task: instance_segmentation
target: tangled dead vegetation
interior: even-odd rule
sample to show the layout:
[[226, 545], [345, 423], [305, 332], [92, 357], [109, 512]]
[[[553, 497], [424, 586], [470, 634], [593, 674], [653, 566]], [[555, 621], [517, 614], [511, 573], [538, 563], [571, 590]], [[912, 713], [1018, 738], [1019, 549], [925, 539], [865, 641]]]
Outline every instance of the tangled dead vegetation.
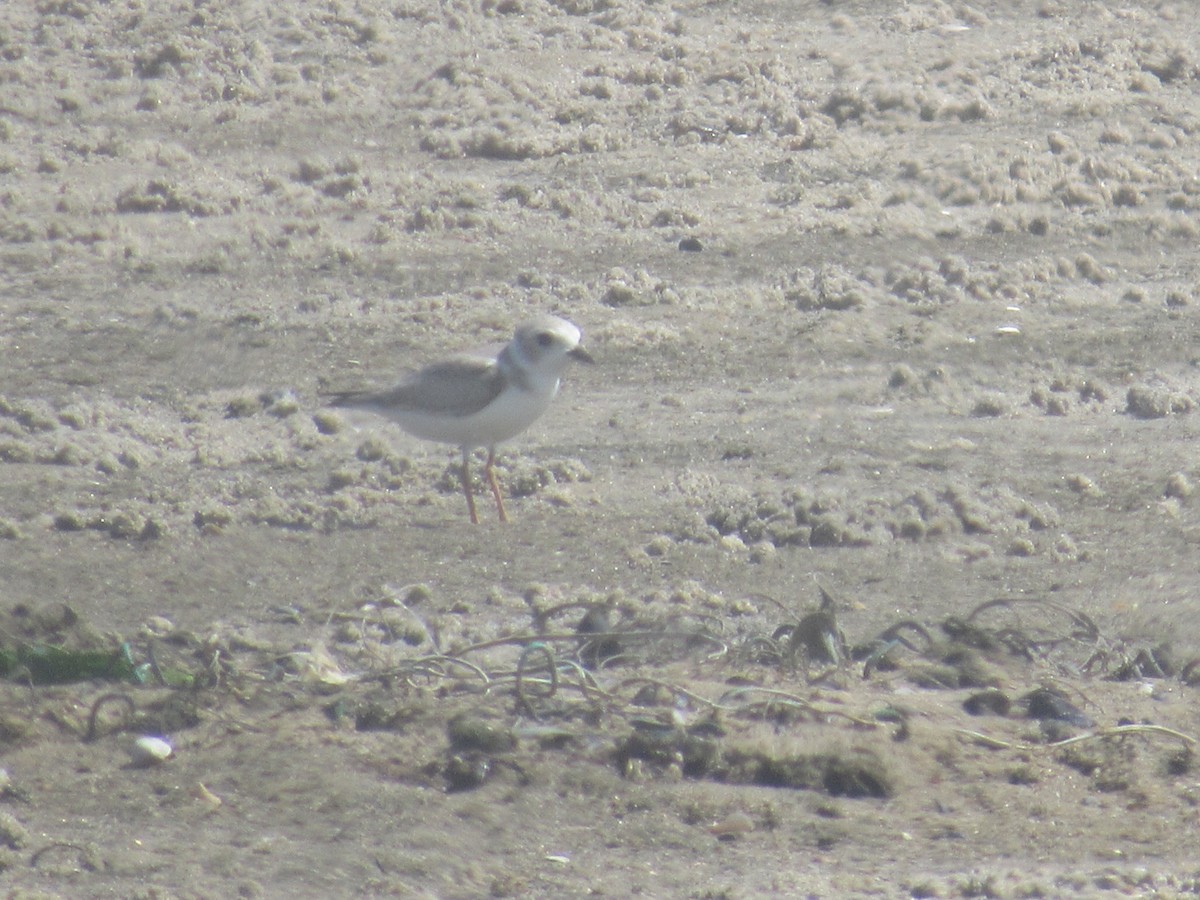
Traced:
[[[423, 735], [409, 766], [385, 765], [385, 775], [467, 792], [500, 778], [518, 787], [533, 782], [552, 761], [607, 767], [629, 780], [686, 780], [814, 791], [833, 797], [888, 799], [945, 764], [948, 740], [1010, 753], [1019, 758], [1008, 775], [1014, 785], [1038, 780], [1031, 759], [1068, 767], [1088, 777], [1101, 792], [1129, 790], [1147, 778], [1175, 779], [1193, 771], [1196, 738], [1168, 724], [1128, 716], [1090, 700], [1088, 685], [1133, 681], [1144, 694], [1160, 683], [1190, 688], [1200, 679], [1200, 660], [1177, 661], [1167, 646], [1144, 647], [1107, 637], [1088, 615], [1058, 600], [1007, 598], [984, 601], [964, 616], [931, 623], [901, 619], [871, 638], [847, 640], [834, 598], [823, 589], [818, 607], [798, 616], [767, 598], [786, 619], [771, 630], [731, 629], [727, 618], [686, 612], [652, 618], [622, 604], [585, 598], [549, 606], [531, 602], [530, 627], [477, 643], [442, 647], [436, 630], [410, 609], [405, 629], [383, 607], [361, 613], [360, 644], [374, 615], [405, 654], [357, 672], [347, 671], [348, 655], [318, 643], [285, 652], [249, 640], [146, 632], [123, 648], [127, 657], [146, 660], [125, 671], [125, 687], [104, 686], [95, 671], [73, 684], [44, 686], [36, 670], [13, 661], [0, 719], [0, 739], [8, 746], [68, 739], [102, 743], [126, 735], [191, 735], [201, 744], [238, 719], [241, 708], [274, 708], [278, 714], [310, 715], [336, 733], [384, 732], [406, 740]], [[73, 652], [96, 655], [103, 642], [72, 609], [22, 610], [11, 618], [7, 636], [11, 648], [53, 647], [64, 660]], [[5, 797], [21, 797], [20, 785], [8, 785]]]

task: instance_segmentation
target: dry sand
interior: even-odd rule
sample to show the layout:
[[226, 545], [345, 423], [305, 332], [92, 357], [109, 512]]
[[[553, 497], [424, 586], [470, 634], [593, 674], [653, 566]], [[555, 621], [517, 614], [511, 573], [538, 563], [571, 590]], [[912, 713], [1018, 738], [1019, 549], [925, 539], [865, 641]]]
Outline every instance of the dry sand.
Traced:
[[[12, 897], [643, 896], [647, 897], [1167, 895], [1200, 891], [1195, 839], [1200, 788], [1188, 741], [1200, 734], [1189, 660], [1200, 651], [1197, 338], [1200, 297], [1200, 21], [1187, 3], [645, 3], [610, 0], [346, 3], [20, 0], [0, 10], [0, 581], [6, 648], [23, 641], [115, 647], [197, 676], [196, 688], [7, 684], [0, 693], [0, 740], [9, 783], [0, 800], [0, 883]], [[601, 364], [570, 371], [553, 412], [503, 451], [511, 524], [468, 525], [448, 450], [383, 429], [357, 432], [320, 405], [321, 391], [383, 384], [448, 350], [500, 340], [535, 310], [571, 317]], [[827, 668], [819, 658], [834, 628], [779, 633], [816, 609], [824, 587], [850, 645], [911, 619], [886, 655]], [[569, 635], [587, 607], [610, 607], [620, 657], [585, 675]], [[1050, 684], [1093, 723], [1041, 725], [1018, 700]], [[140, 733], [162, 733], [176, 750], [163, 765], [131, 768], [127, 749]], [[963, 701], [990, 685], [1013, 704], [1006, 715], [969, 716]], [[539, 631], [562, 666], [552, 696], [542, 648], [490, 641]], [[96, 740], [83, 741], [92, 704], [114, 688], [133, 699], [102, 702]]]

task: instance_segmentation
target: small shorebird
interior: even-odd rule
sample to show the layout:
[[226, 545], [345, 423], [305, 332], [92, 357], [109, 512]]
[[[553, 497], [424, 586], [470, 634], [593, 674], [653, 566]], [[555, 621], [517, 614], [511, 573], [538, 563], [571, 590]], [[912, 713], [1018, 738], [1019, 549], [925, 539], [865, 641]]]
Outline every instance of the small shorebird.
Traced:
[[471, 451], [482, 446], [488, 450], [484, 473], [496, 502], [500, 521], [508, 521], [493, 467], [496, 446], [525, 430], [547, 410], [558, 389], [561, 374], [571, 360], [594, 362], [581, 343], [581, 332], [573, 323], [559, 317], [545, 316], [518, 327], [512, 340], [494, 355], [457, 354], [419, 370], [394, 387], [378, 391], [347, 392], [330, 395], [332, 406], [368, 411], [393, 421], [408, 433], [419, 438], [458, 445], [462, 452], [462, 484], [472, 523], [479, 524], [471, 486], [469, 462]]

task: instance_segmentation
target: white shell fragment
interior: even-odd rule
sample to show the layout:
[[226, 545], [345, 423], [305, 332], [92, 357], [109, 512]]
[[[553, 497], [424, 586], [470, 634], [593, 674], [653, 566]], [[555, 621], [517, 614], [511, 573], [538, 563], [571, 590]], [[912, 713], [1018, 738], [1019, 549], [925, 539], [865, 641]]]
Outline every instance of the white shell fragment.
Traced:
[[135, 740], [130, 751], [133, 765], [139, 767], [148, 767], [160, 764], [172, 757], [174, 753], [172, 745], [163, 738], [151, 736], [142, 736]]

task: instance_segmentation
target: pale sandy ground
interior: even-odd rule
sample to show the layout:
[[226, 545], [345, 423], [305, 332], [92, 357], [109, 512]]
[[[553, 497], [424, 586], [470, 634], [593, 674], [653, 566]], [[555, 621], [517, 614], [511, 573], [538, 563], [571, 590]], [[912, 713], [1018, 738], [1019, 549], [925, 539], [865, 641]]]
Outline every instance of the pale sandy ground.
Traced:
[[[15, 897], [653, 896], [1167, 896], [1200, 890], [1195, 844], [1200, 785], [1185, 738], [1200, 735], [1194, 689], [1179, 671], [1200, 647], [1196, 431], [1200, 216], [1200, 23], [1188, 3], [643, 3], [608, 0], [359, 3], [24, 0], [0, 8], [0, 608], [6, 637], [131, 647], [220, 682], [194, 692], [131, 687], [136, 720], [107, 705], [99, 740], [80, 741], [90, 704], [111, 686], [3, 687], [0, 732], [10, 785], [0, 801], [0, 886]], [[518, 320], [547, 309], [578, 322], [599, 365], [570, 372], [553, 412], [503, 453], [513, 524], [469, 527], [446, 450], [388, 431], [356, 432], [320, 408], [320, 391], [383, 383], [447, 350], [505, 339]], [[991, 598], [1054, 600], [993, 608], [978, 620], [1065, 635], [1074, 609], [1101, 632], [1021, 658], [1003, 649], [956, 657], [896, 648], [897, 669], [852, 667], [810, 686], [802, 659], [781, 666], [762, 640], [813, 608], [827, 588], [851, 644], [909, 618], [931, 629]], [[565, 603], [613, 605], [613, 627], [643, 633], [582, 692], [580, 669], [564, 667], [558, 694], [523, 709], [514, 692], [515, 646], [465, 647], [534, 630], [533, 612]], [[1126, 721], [1166, 727], [1053, 747], [1028, 717], [966, 715], [967, 669], [1014, 699], [1047, 682], [1061, 688], [1102, 730]], [[156, 769], [128, 768], [127, 746], [144, 731], [165, 732], [177, 755]], [[1169, 639], [1176, 668], [1107, 681], [1123, 660]], [[887, 798], [837, 796], [847, 783], [813, 776], [824, 760], [850, 766]], [[634, 753], [637, 718], [672, 719], [682, 730]], [[473, 747], [448, 748], [450, 718], [476, 715]], [[750, 759], [775, 759], [791, 786], [759, 786]], [[491, 766], [477, 788], [448, 793], [447, 776]], [[543, 623], [551, 634], [571, 633], [582, 612], [574, 606]], [[638, 707], [639, 678], [666, 685]], [[716, 714], [724, 736], [697, 727]]]

